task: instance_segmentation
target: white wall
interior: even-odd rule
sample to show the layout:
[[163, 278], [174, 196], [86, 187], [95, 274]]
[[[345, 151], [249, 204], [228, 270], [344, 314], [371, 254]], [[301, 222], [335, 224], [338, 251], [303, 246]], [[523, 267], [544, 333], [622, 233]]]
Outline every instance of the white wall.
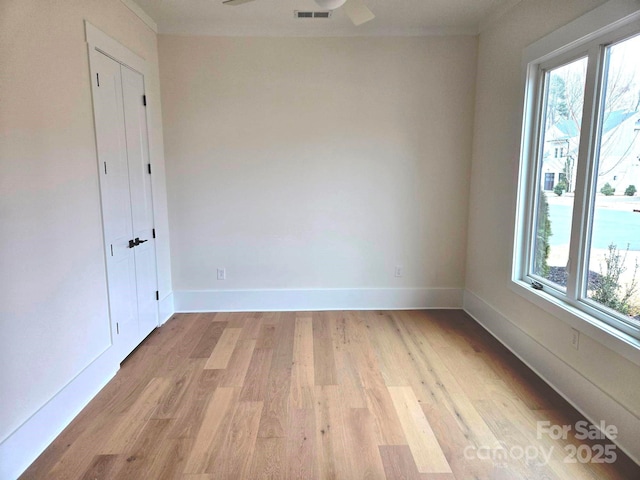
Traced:
[[[51, 2], [32, 0], [3, 0], [0, 4], [0, 281], [0, 440], [3, 468], [7, 460], [4, 441], [105, 351], [110, 344], [109, 322], [88, 56], [84, 30], [85, 19], [121, 42], [149, 62], [151, 74], [147, 79], [148, 96], [155, 104], [150, 111], [150, 136], [157, 217], [160, 289], [165, 296], [171, 288], [163, 149], [156, 35], [118, 0], [70, 0]], [[54, 416], [48, 419], [51, 427], [69, 420]], [[8, 452], [14, 457], [35, 452]], [[29, 447], [35, 451], [39, 446], [33, 442]], [[98, 383], [105, 379], [90, 379]]]
[[[214, 290], [321, 289], [430, 289], [463, 287], [472, 120], [477, 43], [475, 37], [383, 38], [234, 38], [159, 36], [159, 47], [171, 230], [173, 277], [178, 309], [197, 309], [186, 292], [212, 294]], [[227, 281], [216, 281], [216, 267], [226, 267]], [[394, 278], [394, 265], [404, 266], [404, 277]], [[296, 308], [319, 308], [312, 301]], [[333, 307], [329, 294], [323, 308]], [[214, 300], [207, 304], [213, 309], [221, 305]], [[373, 306], [368, 300], [356, 305], [362, 307]]]
[[[614, 419], [626, 433], [625, 448], [639, 460], [640, 456], [640, 368], [583, 333], [578, 352], [571, 345], [572, 333], [570, 327], [509, 290], [516, 194], [519, 147], [521, 134], [523, 95], [522, 53], [525, 47], [602, 3], [598, 0], [525, 0], [480, 34], [472, 172], [469, 214], [466, 287], [470, 294], [464, 307], [504, 339], [518, 337], [521, 345], [508, 345], [525, 359], [534, 350], [543, 352], [546, 359], [533, 367], [542, 372], [555, 362], [572, 373], [572, 380], [557, 385], [561, 391], [569, 392], [579, 383], [592, 386], [599, 392], [598, 400], [574, 395], [570, 400], [584, 412], [611, 423]], [[551, 368], [547, 380], [552, 381], [554, 373]]]

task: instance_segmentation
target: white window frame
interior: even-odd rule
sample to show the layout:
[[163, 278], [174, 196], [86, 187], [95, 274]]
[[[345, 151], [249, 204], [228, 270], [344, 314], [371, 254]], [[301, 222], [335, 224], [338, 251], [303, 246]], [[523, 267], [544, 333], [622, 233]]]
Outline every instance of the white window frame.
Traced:
[[[586, 253], [589, 247], [591, 203], [595, 197], [595, 166], [593, 160], [598, 142], [597, 122], [591, 120], [598, 108], [596, 103], [601, 97], [601, 78], [605, 51], [603, 45], [611, 44], [640, 32], [640, 0], [612, 0], [527, 47], [523, 54], [524, 86], [524, 110], [517, 199], [512, 275], [509, 285], [512, 290], [548, 312], [634, 362], [640, 366], [640, 329], [621, 320], [596, 303], [582, 296], [579, 287], [582, 283], [584, 272], [588, 272], [588, 257]], [[589, 57], [586, 84], [576, 180], [568, 272], [569, 280], [564, 291], [529, 275], [535, 230], [536, 201], [540, 183], [538, 176], [539, 145], [543, 99], [544, 72], [585, 56]], [[531, 287], [532, 280], [540, 281], [544, 287], [541, 291]]]

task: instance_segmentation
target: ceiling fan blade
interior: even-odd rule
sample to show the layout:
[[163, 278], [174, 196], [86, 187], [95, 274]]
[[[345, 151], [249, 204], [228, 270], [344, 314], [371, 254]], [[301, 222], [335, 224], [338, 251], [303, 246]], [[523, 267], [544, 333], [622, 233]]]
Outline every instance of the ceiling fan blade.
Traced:
[[223, 4], [228, 5], [234, 6], [249, 2], [254, 0], [226, 0], [222, 2]]
[[356, 27], [371, 20], [375, 18], [375, 16], [369, 8], [365, 5], [363, 0], [347, 0], [343, 7], [342, 7], [347, 15], [351, 20]]

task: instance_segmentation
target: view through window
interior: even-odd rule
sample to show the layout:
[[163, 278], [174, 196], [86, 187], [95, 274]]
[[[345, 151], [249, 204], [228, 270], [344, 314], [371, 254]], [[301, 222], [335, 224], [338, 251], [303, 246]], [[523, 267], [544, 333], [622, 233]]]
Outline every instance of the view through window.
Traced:
[[565, 61], [546, 60], [549, 67], [539, 67], [535, 83], [538, 94], [535, 115], [528, 119], [528, 129], [536, 140], [530, 154], [535, 157], [535, 169], [530, 172], [530, 220], [527, 229], [525, 275], [538, 290], [543, 289], [579, 308], [640, 337], [640, 35], [635, 35], [587, 48]]
[[594, 178], [596, 191], [593, 209], [588, 267], [591, 277], [587, 286], [587, 297], [619, 313], [640, 319], [640, 291], [638, 287], [640, 252], [640, 199], [637, 190], [640, 185], [640, 35], [606, 48], [606, 66], [604, 78], [604, 94], [598, 141], [598, 153]]
[[561, 289], [565, 290], [567, 278], [566, 268], [569, 258], [569, 247], [574, 197], [576, 160], [579, 146], [586, 77], [587, 61], [585, 57], [545, 73], [545, 96], [543, 116], [544, 126], [541, 137], [541, 160], [539, 164], [541, 182], [538, 197], [534, 273], [554, 283]]

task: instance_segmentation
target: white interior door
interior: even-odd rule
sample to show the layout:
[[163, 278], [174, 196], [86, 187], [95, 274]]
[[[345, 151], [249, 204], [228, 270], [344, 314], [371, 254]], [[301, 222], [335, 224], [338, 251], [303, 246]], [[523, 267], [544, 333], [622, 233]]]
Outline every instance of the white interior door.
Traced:
[[91, 54], [91, 62], [94, 85], [94, 108], [106, 253], [110, 311], [113, 343], [119, 360], [124, 359], [157, 325], [157, 286], [155, 248], [153, 236], [153, 213], [151, 199], [146, 117], [143, 104], [144, 86], [144, 76], [123, 66], [111, 58], [95, 50]]
[[135, 257], [138, 315], [140, 334], [143, 338], [158, 325], [156, 292], [157, 284], [156, 263], [150, 164], [148, 146], [148, 136], [144, 95], [144, 77], [139, 73], [121, 65], [123, 92], [123, 98], [131, 201], [134, 235], [137, 245], [134, 250]]

